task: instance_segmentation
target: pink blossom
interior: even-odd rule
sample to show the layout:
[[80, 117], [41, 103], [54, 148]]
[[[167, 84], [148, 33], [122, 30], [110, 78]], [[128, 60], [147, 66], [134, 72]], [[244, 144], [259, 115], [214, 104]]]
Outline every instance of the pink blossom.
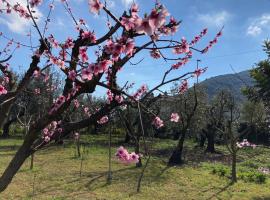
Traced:
[[124, 52], [127, 54], [125, 55], [132, 56], [134, 52], [134, 48], [135, 46], [134, 40], [130, 39], [128, 39], [126, 43]]
[[180, 117], [179, 117], [178, 113], [173, 113], [172, 112], [170, 121], [173, 122], [178, 122]]
[[256, 145], [249, 142], [248, 141], [247, 139], [243, 139], [243, 141], [241, 142], [237, 142], [236, 145], [238, 148], [249, 147], [256, 148]]
[[153, 57], [155, 59], [159, 59], [161, 56], [159, 50], [155, 49], [151, 51], [150, 52], [151, 57]]
[[4, 86], [0, 85], [0, 96], [8, 93], [7, 92], [7, 91]]
[[100, 120], [97, 121], [98, 124], [103, 124], [107, 123], [109, 119], [107, 115], [103, 116]]
[[138, 11], [139, 13], [139, 8], [138, 4], [134, 3], [131, 5], [130, 11], [132, 16], [137, 15]]
[[67, 49], [75, 47], [74, 46], [73, 39], [70, 37], [68, 37], [64, 44], [64, 48]]
[[101, 9], [102, 9], [104, 5], [98, 0], [89, 0], [90, 11], [93, 13], [98, 14]]
[[160, 128], [164, 126], [164, 124], [162, 120], [158, 117], [155, 117], [155, 118], [152, 123], [155, 127], [159, 129]]
[[74, 101], [74, 105], [77, 109], [80, 105], [80, 104], [78, 100], [76, 98]]
[[86, 68], [88, 69], [83, 69], [82, 72], [82, 79], [85, 80], [92, 80], [93, 74], [90, 69], [91, 68]]
[[117, 150], [116, 154], [115, 154], [118, 160], [123, 163], [125, 164], [138, 163], [139, 161], [140, 156], [134, 152], [130, 153], [129, 153], [127, 149], [126, 149], [122, 146], [120, 146]]
[[123, 102], [123, 97], [121, 95], [117, 95], [116, 94], [115, 99], [119, 104]]
[[75, 70], [72, 70], [68, 72], [68, 77], [70, 80], [75, 81], [77, 75]]
[[187, 80], [183, 80], [179, 88], [179, 93], [182, 94], [188, 90], [188, 84]]
[[45, 135], [44, 140], [47, 144], [50, 140], [50, 137], [49, 136], [46, 136]]
[[112, 90], [107, 90], [106, 95], [107, 93], [108, 104], [110, 104], [113, 100], [114, 94], [110, 91]]
[[140, 87], [134, 95], [133, 94], [134, 99], [138, 100], [140, 98], [142, 98], [140, 97], [146, 93], [148, 89], [146, 85], [142, 85], [141, 88]]
[[153, 23], [150, 23], [149, 18], [145, 18], [143, 19], [138, 19], [137, 21], [137, 25], [136, 29], [137, 33], [149, 35], [149, 36], [153, 35], [156, 28], [156, 27], [153, 26]]
[[82, 34], [82, 38], [84, 39], [88, 39], [91, 43], [96, 43], [96, 37], [94, 33], [89, 31], [84, 31]]
[[87, 48], [88, 47], [81, 47], [79, 50], [79, 52], [82, 62], [87, 62], [88, 61]]
[[168, 11], [163, 7], [161, 5], [159, 9], [153, 9], [149, 17], [149, 22], [151, 26], [151, 27], [155, 27], [156, 29], [161, 27], [161, 26], [165, 24], [166, 20], [166, 17], [170, 15], [169, 14]]

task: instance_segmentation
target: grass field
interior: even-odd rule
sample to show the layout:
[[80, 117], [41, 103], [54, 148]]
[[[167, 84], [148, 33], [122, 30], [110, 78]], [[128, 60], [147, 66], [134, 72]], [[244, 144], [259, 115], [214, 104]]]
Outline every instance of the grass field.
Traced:
[[[250, 182], [238, 181], [235, 185], [231, 186], [228, 178], [219, 176], [211, 173], [211, 168], [217, 165], [225, 165], [229, 163], [229, 157], [224, 147], [218, 145], [217, 149], [223, 153], [214, 155], [206, 154], [200, 149], [194, 149], [195, 144], [190, 141], [186, 142], [185, 155], [186, 164], [180, 167], [167, 167], [166, 162], [175, 142], [171, 140], [157, 140], [152, 150], [153, 155], [147, 168], [142, 181], [141, 193], [136, 193], [137, 181], [142, 169], [133, 166], [120, 164], [114, 158], [112, 164], [113, 175], [111, 185], [106, 182], [108, 166], [108, 149], [105, 140], [107, 136], [101, 135], [99, 136], [91, 136], [85, 137], [85, 145], [81, 149], [83, 155], [83, 159], [77, 158], [74, 144], [70, 141], [66, 141], [64, 146], [52, 146], [35, 154], [34, 170], [29, 170], [30, 160], [27, 160], [6, 191], [0, 194], [0, 200], [15, 199], [34, 199], [38, 200], [47, 199], [53, 199], [57, 200], [68, 199], [134, 199], [160, 199], [164, 200], [177, 199], [181, 200], [192, 199], [233, 199], [238, 200], [251, 199], [255, 200], [264, 199], [270, 199], [270, 177], [267, 177], [266, 182], [262, 184]], [[238, 158], [239, 160], [238, 168], [247, 171], [253, 170], [259, 166], [270, 166], [270, 150], [258, 148], [254, 150], [242, 150]], [[2, 173], [22, 141], [19, 139], [9, 139], [5, 140], [0, 140], [0, 174]], [[118, 142], [119, 138], [114, 136], [113, 153], [119, 145]]]

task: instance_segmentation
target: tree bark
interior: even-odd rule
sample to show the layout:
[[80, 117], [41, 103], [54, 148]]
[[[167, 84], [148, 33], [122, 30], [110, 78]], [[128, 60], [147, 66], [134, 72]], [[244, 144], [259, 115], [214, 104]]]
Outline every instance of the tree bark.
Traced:
[[[137, 139], [136, 143], [135, 152], [136, 154], [140, 154], [140, 136], [138, 136]], [[136, 163], [136, 167], [142, 167], [142, 162], [140, 157], [139, 156], [139, 161], [140, 162]]]
[[34, 152], [31, 150], [32, 140], [25, 140], [23, 144], [19, 149], [11, 161], [6, 169], [2, 175], [0, 179], [0, 192], [3, 192], [11, 182], [13, 178], [23, 164], [26, 159]]
[[175, 149], [169, 159], [168, 164], [170, 166], [176, 165], [180, 165], [184, 162], [182, 158], [183, 148], [185, 137], [186, 133], [184, 131], [181, 135], [177, 145]]
[[233, 152], [232, 155], [232, 170], [231, 168], [232, 172], [231, 170], [231, 177], [232, 175], [231, 179], [232, 183], [236, 183], [237, 181], [236, 166], [236, 152]]
[[3, 128], [3, 127], [6, 122], [10, 112], [12, 106], [15, 100], [16, 99], [13, 99], [1, 106], [0, 107], [0, 129]]
[[217, 152], [215, 150], [215, 135], [213, 130], [208, 130], [210, 131], [206, 134], [207, 140], [208, 141], [207, 144], [206, 152], [213, 153]]

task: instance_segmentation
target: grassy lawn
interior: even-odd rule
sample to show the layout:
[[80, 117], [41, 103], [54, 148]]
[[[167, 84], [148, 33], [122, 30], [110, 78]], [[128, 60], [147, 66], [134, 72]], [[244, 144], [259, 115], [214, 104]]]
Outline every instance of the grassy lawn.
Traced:
[[[86, 138], [87, 143], [81, 149], [84, 159], [76, 158], [75, 153], [75, 145], [70, 141], [66, 141], [64, 146], [52, 146], [45, 150], [39, 151], [35, 156], [34, 170], [29, 170], [30, 160], [27, 160], [6, 191], [0, 194], [0, 200], [15, 199], [59, 199], [128, 199], [184, 199], [233, 199], [237, 200], [252, 199], [270, 199], [270, 177], [267, 177], [266, 182], [262, 184], [240, 181], [231, 187], [228, 178], [219, 176], [211, 173], [211, 168], [218, 164], [226, 165], [230, 160], [224, 147], [218, 145], [217, 149], [223, 153], [214, 155], [204, 154], [202, 150], [194, 149], [195, 144], [188, 140], [186, 145], [185, 154], [186, 164], [180, 167], [175, 167], [167, 168], [166, 162], [175, 142], [170, 140], [161, 140], [156, 142], [152, 149], [153, 155], [147, 168], [142, 183], [141, 193], [136, 193], [137, 180], [142, 169], [133, 166], [120, 164], [114, 158], [112, 163], [113, 177], [111, 184], [107, 184], [108, 155], [108, 151], [105, 139], [106, 136], [103, 135], [99, 136], [90, 136]], [[270, 166], [270, 150], [258, 148], [254, 150], [243, 150], [239, 156], [239, 169], [247, 171], [257, 169], [258, 166]], [[18, 139], [10, 139], [6, 140], [0, 140], [0, 174], [2, 173], [22, 141]], [[115, 152], [119, 138], [115, 135], [113, 149], [113, 153]]]

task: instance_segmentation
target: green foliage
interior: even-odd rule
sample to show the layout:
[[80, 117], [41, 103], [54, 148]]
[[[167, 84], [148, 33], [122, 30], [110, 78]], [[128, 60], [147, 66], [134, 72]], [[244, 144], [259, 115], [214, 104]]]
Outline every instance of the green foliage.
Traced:
[[227, 166], [221, 165], [217, 165], [213, 167], [212, 166], [211, 172], [212, 174], [216, 174], [223, 177], [230, 177], [230, 170]]
[[266, 175], [259, 172], [254, 171], [250, 171], [248, 172], [240, 172], [238, 175], [239, 179], [244, 180], [246, 182], [252, 182], [256, 183], [261, 184], [266, 182]]
[[[252, 161], [248, 161], [241, 165], [246, 167], [239, 168], [237, 175], [238, 179], [242, 180], [246, 182], [253, 182], [259, 184], [265, 183], [267, 178], [267, 176], [266, 175], [259, 172], [257, 170], [258, 165], [255, 163], [250, 162]], [[227, 166], [220, 164], [216, 164], [216, 165], [208, 167], [205, 167], [211, 170], [210, 171], [210, 172], [219, 176], [224, 177], [230, 178], [231, 174], [231, 169]], [[249, 169], [252, 168], [254, 169]]]

